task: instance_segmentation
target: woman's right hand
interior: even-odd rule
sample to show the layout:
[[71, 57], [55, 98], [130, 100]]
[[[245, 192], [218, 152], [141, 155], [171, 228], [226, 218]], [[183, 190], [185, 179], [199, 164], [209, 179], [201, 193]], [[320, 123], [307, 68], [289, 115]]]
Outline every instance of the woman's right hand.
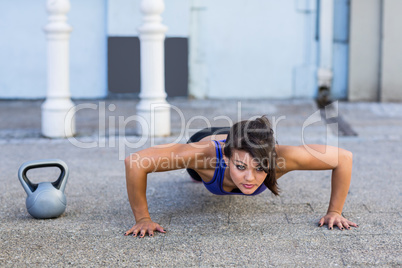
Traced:
[[147, 232], [151, 238], [154, 236], [154, 231], [158, 231], [162, 233], [166, 233], [166, 230], [158, 224], [152, 221], [151, 218], [145, 218], [138, 221], [137, 221], [135, 225], [124, 234], [126, 236], [132, 234], [135, 238], [138, 234], [138, 237], [142, 238], [144, 237]]

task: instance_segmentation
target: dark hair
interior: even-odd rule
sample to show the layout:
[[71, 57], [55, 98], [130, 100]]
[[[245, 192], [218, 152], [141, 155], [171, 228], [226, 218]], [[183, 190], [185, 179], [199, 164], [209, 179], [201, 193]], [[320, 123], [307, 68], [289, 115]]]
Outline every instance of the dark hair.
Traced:
[[242, 150], [248, 153], [259, 162], [261, 166], [267, 175], [264, 181], [265, 186], [275, 195], [279, 195], [279, 191], [276, 176], [276, 158], [277, 156], [275, 148], [276, 143], [269, 119], [264, 116], [251, 120], [240, 121], [232, 126], [226, 140], [224, 148], [224, 153], [228, 158], [232, 158], [233, 150]]

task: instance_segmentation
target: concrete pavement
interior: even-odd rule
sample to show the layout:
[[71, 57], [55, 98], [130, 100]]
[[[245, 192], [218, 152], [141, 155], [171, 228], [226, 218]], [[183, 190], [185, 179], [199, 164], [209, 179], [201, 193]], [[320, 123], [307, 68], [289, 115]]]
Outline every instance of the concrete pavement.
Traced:
[[[334, 125], [330, 126], [322, 120], [317, 120], [317, 109], [313, 101], [305, 100], [276, 101], [268, 100], [246, 101], [195, 100], [173, 99], [169, 102], [178, 108], [172, 112], [172, 136], [148, 141], [139, 148], [131, 148], [139, 139], [131, 121], [119, 125], [119, 115], [125, 120], [135, 113], [136, 100], [110, 100], [76, 101], [76, 104], [94, 103], [97, 109], [83, 109], [77, 113], [77, 137], [73, 140], [44, 138], [40, 136], [40, 101], [0, 101], [0, 251], [0, 266], [5, 267], [123, 266], [184, 267], [241, 267], [280, 266], [285, 267], [362, 266], [398, 267], [402, 265], [402, 188], [400, 176], [402, 172], [402, 103], [339, 103], [339, 111], [345, 121], [359, 134], [355, 137], [336, 137], [333, 133]], [[194, 117], [202, 115], [214, 126], [225, 126], [231, 120], [245, 119], [266, 113], [276, 124], [277, 138], [280, 144], [323, 143], [334, 143], [355, 153], [351, 188], [344, 209], [344, 216], [360, 225], [357, 229], [343, 231], [317, 227], [317, 221], [325, 214], [330, 195], [330, 171], [301, 171], [288, 173], [280, 179], [281, 197], [273, 197], [268, 191], [256, 197], [211, 195], [200, 183], [193, 182], [182, 170], [149, 175], [147, 193], [151, 217], [166, 229], [168, 233], [142, 239], [122, 236], [134, 223], [125, 188], [123, 157], [149, 145], [176, 141], [183, 126], [193, 131], [206, 125], [204, 119]], [[25, 206], [26, 195], [17, 178], [17, 169], [25, 160], [59, 158], [64, 160], [71, 170], [66, 192], [68, 205], [65, 213], [57, 219], [35, 220], [27, 212]], [[58, 175], [56, 170], [49, 168], [29, 171], [33, 181], [53, 180]], [[185, 142], [185, 137], [180, 137], [179, 142]], [[94, 148], [81, 148], [90, 144]]]

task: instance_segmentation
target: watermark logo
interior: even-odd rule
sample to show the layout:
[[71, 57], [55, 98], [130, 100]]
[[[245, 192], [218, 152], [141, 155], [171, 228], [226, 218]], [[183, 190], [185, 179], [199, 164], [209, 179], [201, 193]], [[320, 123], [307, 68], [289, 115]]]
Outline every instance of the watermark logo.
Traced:
[[[168, 144], [157, 144], [160, 139], [151, 135], [152, 129], [157, 123], [158, 109], [161, 109], [160, 105], [154, 104], [149, 107], [151, 116], [147, 117], [140, 114], [137, 114], [126, 117], [121, 115], [115, 115], [116, 107], [114, 103], [106, 105], [106, 102], [102, 101], [98, 103], [87, 103], [79, 104], [72, 108], [67, 114], [65, 122], [66, 126], [71, 123], [74, 117], [76, 117], [78, 112], [82, 113], [91, 111], [97, 111], [97, 124], [98, 130], [96, 136], [84, 138], [82, 137], [68, 137], [69, 142], [79, 148], [85, 149], [109, 147], [110, 148], [118, 148], [119, 160], [124, 160], [128, 155], [149, 147], [156, 147], [160, 149], [168, 148], [178, 143], [182, 143], [189, 140], [191, 136], [200, 130], [200, 124], [205, 128], [210, 128], [218, 124], [230, 127], [237, 122], [244, 120], [254, 120], [261, 117], [261, 115], [245, 118], [242, 114], [242, 109], [241, 102], [237, 103], [236, 119], [227, 115], [220, 115], [212, 117], [207, 115], [197, 115], [190, 117], [186, 116], [185, 112], [178, 107], [170, 104], [163, 104], [163, 109], [169, 108], [171, 112], [176, 113], [175, 118], [177, 118], [174, 126], [180, 126], [175, 128], [176, 133], [173, 141]], [[338, 109], [338, 103], [334, 102], [323, 109], [315, 111], [302, 123], [300, 135], [301, 136], [302, 146], [309, 154], [331, 166], [337, 166], [338, 157], [334, 157], [333, 153], [337, 153], [338, 141], [337, 133], [338, 125], [336, 118], [339, 116]], [[325, 122], [325, 141], [319, 149], [315, 146], [310, 145], [306, 142], [308, 135], [306, 130], [319, 122]], [[272, 133], [276, 139], [278, 126], [288, 118], [284, 115], [274, 115], [266, 118], [269, 118]], [[209, 145], [203, 143], [192, 143], [191, 146], [198, 149], [201, 149]], [[166, 159], [161, 160], [153, 159], [155, 163], [165, 163]], [[143, 163], [154, 163], [146, 160], [142, 160]], [[253, 130], [250, 130], [250, 135], [252, 135]], [[254, 131], [261, 131], [261, 128]]]
[[[302, 127], [301, 136], [302, 144], [306, 151], [316, 158], [332, 167], [336, 167], [338, 164], [339, 153], [338, 148], [339, 142], [338, 135], [337, 137], [339, 127], [337, 119], [339, 116], [338, 105], [338, 101], [335, 101], [324, 108], [316, 111], [305, 120]], [[306, 139], [305, 132], [306, 128], [313, 125], [318, 122], [325, 122], [326, 128], [326, 135], [324, 144], [317, 150], [317, 146], [313, 146], [306, 143]]]

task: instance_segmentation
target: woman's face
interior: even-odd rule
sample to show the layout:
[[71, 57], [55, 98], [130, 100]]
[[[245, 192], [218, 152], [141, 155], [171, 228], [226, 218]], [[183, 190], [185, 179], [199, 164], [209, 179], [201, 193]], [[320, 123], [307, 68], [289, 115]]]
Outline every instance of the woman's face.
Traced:
[[253, 194], [264, 181], [267, 175], [257, 160], [255, 159], [248, 153], [244, 151], [238, 150], [234, 150], [231, 159], [226, 158], [225, 160], [228, 162], [230, 176], [235, 185], [245, 194]]

